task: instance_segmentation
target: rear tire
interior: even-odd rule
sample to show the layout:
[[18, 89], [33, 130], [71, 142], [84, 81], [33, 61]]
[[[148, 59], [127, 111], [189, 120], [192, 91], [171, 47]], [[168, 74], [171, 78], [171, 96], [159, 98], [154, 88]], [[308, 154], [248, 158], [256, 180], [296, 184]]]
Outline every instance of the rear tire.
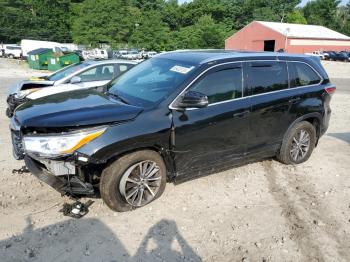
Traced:
[[[157, 152], [150, 150], [141, 150], [124, 156], [115, 161], [103, 170], [100, 183], [100, 189], [101, 197], [108, 207], [115, 211], [122, 212], [128, 211], [148, 204], [161, 196], [164, 191], [166, 184], [166, 167], [162, 158]], [[153, 176], [149, 174], [154, 173]]]
[[317, 137], [315, 127], [310, 123], [306, 121], [301, 121], [303, 122], [296, 123], [288, 132], [285, 136], [279, 153], [277, 157], [279, 161], [285, 164], [299, 164], [304, 162], [308, 160], [315, 146]]

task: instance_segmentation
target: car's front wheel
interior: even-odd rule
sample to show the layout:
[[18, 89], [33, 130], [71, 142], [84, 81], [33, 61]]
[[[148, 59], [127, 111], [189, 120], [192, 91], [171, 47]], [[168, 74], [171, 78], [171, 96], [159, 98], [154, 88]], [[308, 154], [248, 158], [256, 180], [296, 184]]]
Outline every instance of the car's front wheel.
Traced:
[[100, 183], [100, 190], [101, 196], [104, 201], [112, 210], [122, 212], [131, 210], [148, 204], [159, 197], [164, 191], [166, 183], [166, 168], [163, 159], [157, 152], [149, 150], [143, 150], [141, 151], [134, 152], [120, 158], [103, 170]]
[[308, 160], [315, 146], [317, 137], [316, 136], [316, 131], [314, 125], [306, 121], [302, 121], [294, 125], [288, 132], [285, 136], [279, 153], [277, 157], [282, 163], [289, 164], [297, 164], [302, 163]]

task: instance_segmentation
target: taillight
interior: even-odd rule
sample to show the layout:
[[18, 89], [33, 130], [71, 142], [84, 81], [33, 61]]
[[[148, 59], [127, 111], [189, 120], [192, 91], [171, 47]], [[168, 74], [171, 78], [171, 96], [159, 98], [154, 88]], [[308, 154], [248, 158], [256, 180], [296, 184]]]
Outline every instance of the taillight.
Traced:
[[325, 90], [329, 95], [330, 93], [330, 95], [335, 93], [336, 89], [336, 87], [334, 86], [329, 86], [331, 87], [326, 87]]

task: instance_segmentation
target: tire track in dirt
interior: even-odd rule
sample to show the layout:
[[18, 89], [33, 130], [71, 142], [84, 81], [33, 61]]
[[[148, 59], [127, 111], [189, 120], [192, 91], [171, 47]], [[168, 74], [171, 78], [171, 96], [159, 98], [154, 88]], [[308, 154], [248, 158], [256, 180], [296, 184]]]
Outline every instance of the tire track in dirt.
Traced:
[[300, 214], [299, 208], [295, 205], [295, 201], [293, 201], [286, 190], [282, 186], [278, 184], [277, 179], [278, 173], [273, 167], [271, 161], [266, 161], [262, 163], [262, 165], [266, 172], [265, 176], [268, 182], [269, 190], [282, 209], [282, 216], [284, 216], [287, 222], [287, 224], [290, 230], [290, 237], [297, 245], [300, 250], [304, 260], [307, 261], [325, 261], [321, 252], [319, 243], [312, 237], [312, 230], [308, 222], [304, 220]]
[[[345, 261], [350, 261], [350, 238], [340, 226], [342, 223], [329, 215], [331, 213], [327, 208], [317, 197], [319, 195], [312, 184], [303, 178], [298, 180], [296, 174], [291, 170], [286, 168], [277, 171], [272, 161], [267, 161], [262, 164], [266, 172], [265, 176], [268, 180], [270, 191], [283, 210], [282, 214], [286, 219], [291, 232], [290, 238], [296, 242], [306, 261], [328, 261], [327, 257], [331, 256], [323, 247], [325, 245], [317, 235], [323, 232], [334, 244], [334, 248], [339, 258]], [[287, 187], [278, 183], [278, 179], [282, 179], [287, 183]], [[299, 199], [302, 201], [296, 201], [293, 199]], [[311, 209], [310, 203], [314, 203]], [[334, 257], [335, 261], [340, 261]]]

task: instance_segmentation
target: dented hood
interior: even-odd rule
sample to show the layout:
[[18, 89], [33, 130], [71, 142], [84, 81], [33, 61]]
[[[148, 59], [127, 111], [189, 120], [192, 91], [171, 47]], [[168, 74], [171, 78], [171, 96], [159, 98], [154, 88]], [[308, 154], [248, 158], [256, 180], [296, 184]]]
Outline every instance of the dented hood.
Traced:
[[130, 120], [136, 117], [142, 110], [142, 108], [122, 103], [94, 90], [76, 90], [78, 91], [67, 92], [53, 95], [27, 102], [16, 109], [14, 116], [21, 126], [26, 127], [39, 128], [43, 127], [45, 128], [56, 127], [54, 128], [66, 127], [89, 126]]

